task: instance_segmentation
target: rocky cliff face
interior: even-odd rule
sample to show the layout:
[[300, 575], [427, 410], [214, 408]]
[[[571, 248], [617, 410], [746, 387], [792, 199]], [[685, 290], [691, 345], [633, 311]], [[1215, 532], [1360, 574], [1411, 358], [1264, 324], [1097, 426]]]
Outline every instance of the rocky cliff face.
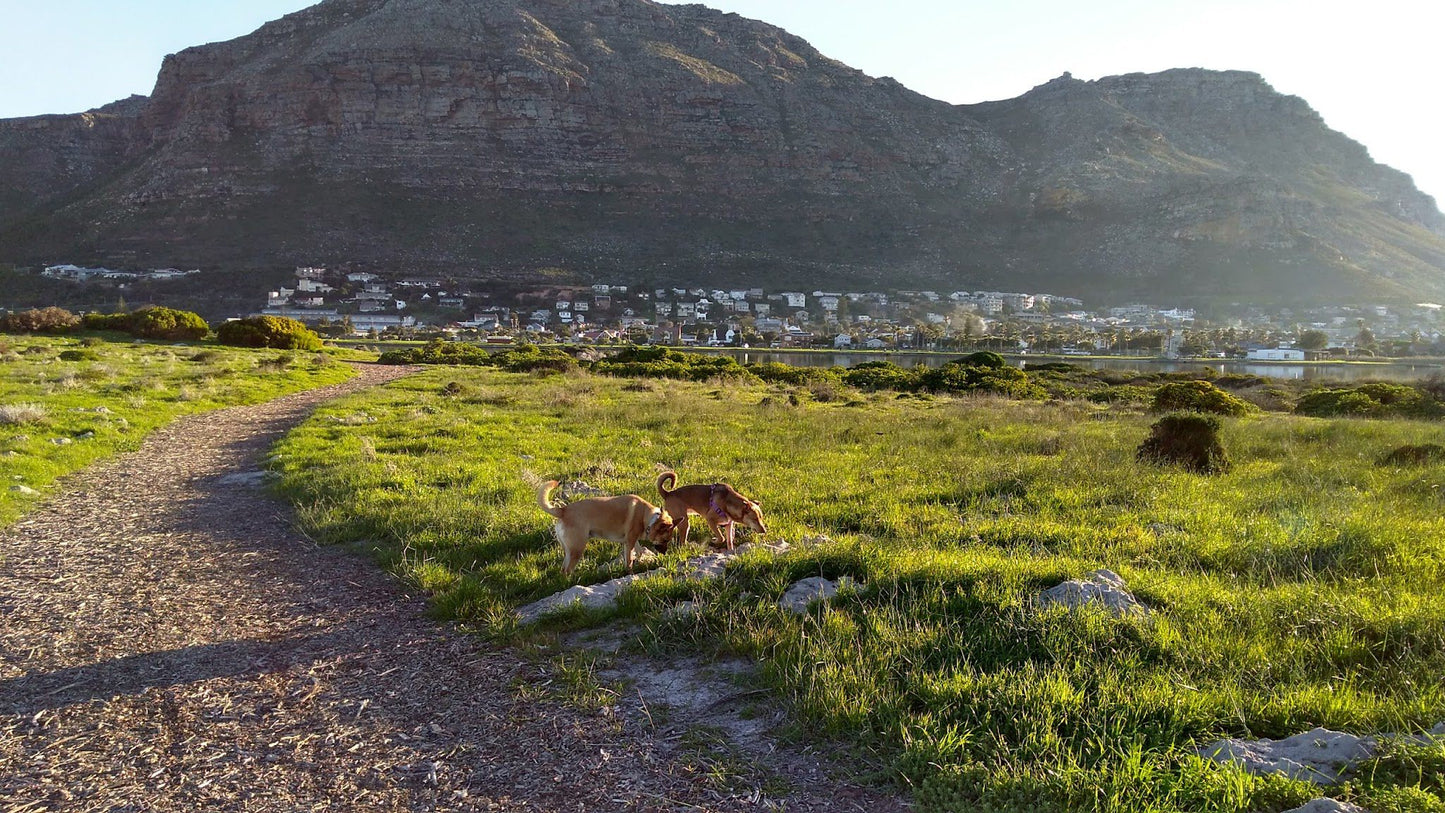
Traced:
[[1084, 82], [1063, 77], [1013, 101], [953, 107], [836, 63], [780, 29], [699, 6], [663, 6], [640, 0], [329, 0], [236, 40], [168, 56], [152, 96], [80, 116], [0, 121], [0, 257], [253, 266], [319, 261], [520, 277], [551, 265], [588, 277], [859, 285], [1003, 286], [1095, 295], [1279, 294], [1308, 283], [1312, 294], [1395, 296], [1445, 289], [1445, 227], [1434, 203], [1399, 173], [1371, 162], [1361, 146], [1328, 129], [1303, 101], [1278, 95], [1256, 75], [1185, 70]]

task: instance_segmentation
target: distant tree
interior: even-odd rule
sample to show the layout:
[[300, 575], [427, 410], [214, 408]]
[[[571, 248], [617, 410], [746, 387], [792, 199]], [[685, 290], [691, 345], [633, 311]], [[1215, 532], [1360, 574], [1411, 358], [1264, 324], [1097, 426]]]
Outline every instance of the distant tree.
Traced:
[[1298, 348], [1315, 351], [1322, 350], [1328, 345], [1329, 337], [1323, 330], [1311, 329], [1300, 332], [1296, 339], [1295, 344]]

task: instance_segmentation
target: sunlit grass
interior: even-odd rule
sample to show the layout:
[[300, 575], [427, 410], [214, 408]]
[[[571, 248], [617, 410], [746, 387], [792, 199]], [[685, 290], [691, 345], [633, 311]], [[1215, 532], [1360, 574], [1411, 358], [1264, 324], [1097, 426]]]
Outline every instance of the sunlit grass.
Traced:
[[[230, 405], [260, 402], [290, 392], [342, 381], [354, 373], [328, 355], [298, 354], [219, 347], [121, 342], [88, 342], [79, 361], [65, 361], [60, 354], [82, 348], [81, 342], [68, 338], [0, 336], [0, 524], [9, 523], [44, 495], [57, 478], [117, 452], [135, 449], [148, 433], [179, 416]], [[38, 492], [34, 495], [23, 493], [17, 486]]]
[[[325, 541], [359, 543], [434, 596], [438, 613], [507, 635], [514, 607], [567, 587], [548, 519], [534, 504], [535, 478], [579, 479], [612, 493], [637, 493], [654, 501], [658, 466], [676, 467], [684, 482], [727, 481], [763, 504], [773, 536], [795, 542], [822, 534], [831, 540], [772, 557], [746, 556], [721, 580], [699, 585], [660, 579], [641, 582], [621, 603], [647, 646], [659, 651], [717, 649], [748, 655], [810, 728], [880, 755], [928, 810], [1284, 810], [1318, 794], [1302, 782], [1257, 778], [1198, 759], [1196, 749], [1222, 736], [1285, 736], [1320, 725], [1360, 732], [1419, 732], [1445, 717], [1444, 466], [1388, 468], [1376, 461], [1399, 444], [1445, 441], [1445, 427], [1425, 422], [1324, 420], [1264, 414], [1224, 420], [1223, 438], [1234, 467], [1210, 478], [1135, 462], [1152, 417], [1125, 406], [848, 394], [824, 404], [767, 386], [602, 379], [583, 374], [543, 378], [478, 370], [436, 370], [329, 406], [277, 446], [279, 464], [308, 529]], [[1152, 611], [1146, 618], [1039, 610], [1033, 599], [1041, 590], [1099, 567], [1117, 570]], [[777, 608], [776, 600], [794, 579], [850, 575], [860, 588], [800, 618]], [[1438, 788], [1408, 778], [1335, 790], [1338, 795], [1442, 800]], [[617, 546], [593, 541], [576, 577], [589, 584], [621, 574]], [[671, 618], [661, 612], [682, 599], [700, 602], [697, 615]], [[600, 617], [574, 614], [560, 624], [596, 624]]]

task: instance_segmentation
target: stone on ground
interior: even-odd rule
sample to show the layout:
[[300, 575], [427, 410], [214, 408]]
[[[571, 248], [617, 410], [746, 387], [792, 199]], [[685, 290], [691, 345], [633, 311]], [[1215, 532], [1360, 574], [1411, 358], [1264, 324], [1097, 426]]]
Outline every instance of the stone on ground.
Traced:
[[834, 597], [840, 588], [852, 587], [856, 584], [850, 577], [844, 576], [835, 581], [820, 577], [810, 577], [794, 583], [779, 601], [779, 607], [798, 614], [805, 613], [813, 601], [825, 601]]
[[1073, 611], [1092, 604], [1102, 606], [1119, 616], [1133, 613], [1148, 614], [1148, 609], [1129, 592], [1123, 579], [1111, 570], [1101, 569], [1090, 573], [1087, 580], [1070, 580], [1047, 590], [1039, 597], [1040, 604], [1045, 607], [1059, 604]]

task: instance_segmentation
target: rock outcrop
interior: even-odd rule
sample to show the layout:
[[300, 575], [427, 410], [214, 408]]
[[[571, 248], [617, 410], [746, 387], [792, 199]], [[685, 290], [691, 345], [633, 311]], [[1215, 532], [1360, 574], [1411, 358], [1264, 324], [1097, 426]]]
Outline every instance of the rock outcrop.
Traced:
[[188, 49], [165, 59], [153, 94], [84, 114], [0, 121], [0, 260], [180, 264], [244, 269], [308, 262], [507, 277], [558, 266], [584, 278], [913, 286], [998, 287], [1100, 296], [1276, 293], [1303, 299], [1365, 294], [1375, 299], [1445, 292], [1445, 223], [1434, 201], [1323, 122], [1302, 100], [1278, 94], [1254, 74], [1186, 70], [1082, 82], [1064, 76], [1012, 101], [950, 106], [841, 65], [779, 28], [699, 6], [658, 5], [644, 0], [327, 0], [236, 40]]

